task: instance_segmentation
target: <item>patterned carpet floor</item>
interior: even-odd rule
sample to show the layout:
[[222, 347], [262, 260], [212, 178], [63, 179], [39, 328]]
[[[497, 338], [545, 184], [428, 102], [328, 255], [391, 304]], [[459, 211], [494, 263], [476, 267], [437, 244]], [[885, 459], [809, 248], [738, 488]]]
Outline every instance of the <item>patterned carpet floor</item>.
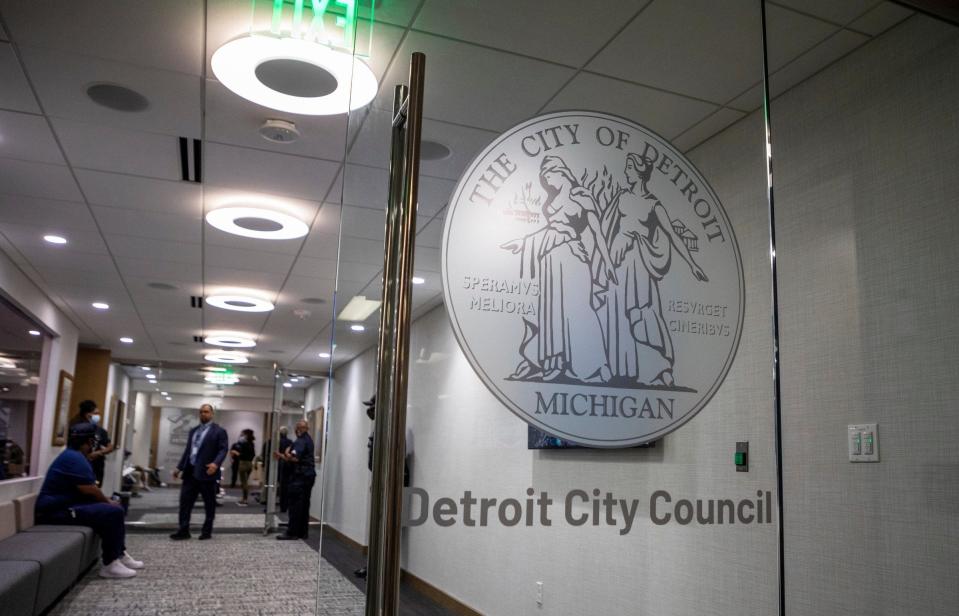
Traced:
[[145, 561], [147, 567], [134, 578], [125, 580], [105, 580], [97, 576], [98, 564], [49, 612], [50, 616], [100, 616], [107, 614], [118, 616], [203, 616], [220, 613], [232, 616], [273, 616], [280, 614], [335, 616], [361, 616], [364, 611], [364, 596], [353, 584], [303, 541], [281, 541], [253, 534], [215, 534], [213, 540], [172, 542], [163, 534], [129, 534], [126, 545], [133, 556]]

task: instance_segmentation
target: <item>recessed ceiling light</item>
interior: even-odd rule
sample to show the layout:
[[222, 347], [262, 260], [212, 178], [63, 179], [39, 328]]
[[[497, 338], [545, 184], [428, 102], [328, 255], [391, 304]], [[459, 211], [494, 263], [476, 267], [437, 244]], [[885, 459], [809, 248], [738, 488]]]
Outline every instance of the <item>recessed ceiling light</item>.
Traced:
[[146, 366], [142, 366], [139, 368], [143, 371], [149, 372], [151, 369], [151, 368]]
[[211, 59], [212, 71], [223, 85], [241, 97], [268, 108], [291, 113], [309, 115], [327, 115], [340, 114], [365, 106], [375, 97], [378, 85], [374, 74], [364, 62], [347, 53], [334, 50], [315, 42], [298, 39], [251, 35], [230, 41], [216, 50]]
[[274, 309], [274, 304], [268, 301], [254, 297], [239, 295], [214, 295], [206, 298], [205, 302], [209, 305], [223, 309], [246, 312], [266, 312]]
[[365, 331], [365, 327], [363, 325], [359, 324], [354, 324], [352, 325], [351, 326], [351, 330], [355, 332], [360, 332]]
[[247, 207], [225, 207], [209, 212], [206, 216], [206, 221], [211, 225], [225, 232], [251, 238], [277, 240], [294, 239], [306, 235], [309, 231], [308, 226], [300, 220], [289, 215], [261, 208]]
[[230, 332], [215, 332], [204, 337], [204, 342], [209, 345], [226, 347], [243, 348], [252, 348], [256, 346], [256, 342], [249, 335]]
[[326, 359], [331, 357], [331, 354], [327, 352], [322, 352], [317, 355], [321, 358], [322, 358]]
[[149, 108], [149, 101], [141, 94], [129, 88], [120, 85], [108, 83], [97, 83], [89, 86], [86, 91], [87, 95], [93, 102], [113, 110], [127, 112], [138, 112]]
[[205, 355], [204, 359], [208, 361], [217, 363], [240, 364], [248, 363], [248, 358], [246, 354], [238, 352], [228, 351], [217, 351]]
[[364, 321], [381, 306], [381, 301], [369, 300], [364, 296], [354, 296], [339, 314], [338, 319], [349, 321]]
[[292, 388], [292, 383], [286, 382], [284, 384], [283, 382], [283, 387], [286, 388]]
[[93, 308], [100, 310], [107, 310], [110, 308], [109, 304], [102, 302], [94, 302], [91, 304]]
[[151, 373], [149, 373], [145, 375], [147, 379], [156, 379], [156, 375]]
[[62, 245], [67, 243], [67, 239], [61, 236], [55, 235], [46, 235], [42, 237], [46, 242], [54, 244], [58, 244]]
[[40, 336], [41, 334], [41, 332], [37, 330], [28, 330], [28, 334], [32, 336]]
[[415, 276], [411, 278], [411, 280], [412, 284], [419, 285], [423, 284], [425, 283], [425, 279], [421, 277], [417, 277]]
[[122, 337], [119, 339], [121, 343], [128, 344], [132, 344], [134, 341], [134, 339], [129, 337]]
[[161, 395], [165, 395], [163, 396], [169, 395], [168, 392], [161, 392]]

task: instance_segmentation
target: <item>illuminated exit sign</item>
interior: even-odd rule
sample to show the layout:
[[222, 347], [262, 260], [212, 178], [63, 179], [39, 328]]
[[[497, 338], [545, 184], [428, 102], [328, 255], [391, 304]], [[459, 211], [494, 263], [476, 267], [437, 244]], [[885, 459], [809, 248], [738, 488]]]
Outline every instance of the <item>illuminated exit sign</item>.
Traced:
[[349, 52], [361, 57], [369, 57], [374, 11], [374, 0], [253, 0], [253, 26], [250, 32], [259, 33], [268, 32], [274, 36], [300, 39], [318, 43]]

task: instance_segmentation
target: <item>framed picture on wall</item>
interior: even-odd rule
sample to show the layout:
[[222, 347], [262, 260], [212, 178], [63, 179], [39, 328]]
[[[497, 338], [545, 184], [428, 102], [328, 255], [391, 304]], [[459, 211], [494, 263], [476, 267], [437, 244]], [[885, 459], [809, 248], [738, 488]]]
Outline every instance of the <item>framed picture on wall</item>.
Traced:
[[62, 446], [66, 445], [68, 428], [70, 413], [70, 405], [73, 383], [74, 381], [73, 376], [65, 371], [61, 370], [59, 376], [58, 388], [54, 422], [51, 444], [54, 446]]
[[123, 429], [125, 425], [125, 403], [114, 396], [111, 401], [111, 414], [109, 434], [112, 443], [119, 448]]

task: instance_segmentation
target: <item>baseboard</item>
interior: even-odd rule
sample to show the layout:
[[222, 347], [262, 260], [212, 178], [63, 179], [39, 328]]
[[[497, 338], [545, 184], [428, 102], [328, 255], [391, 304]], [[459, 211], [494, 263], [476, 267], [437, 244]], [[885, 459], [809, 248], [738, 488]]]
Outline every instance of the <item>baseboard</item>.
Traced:
[[[459, 616], [482, 616], [482, 614], [441, 590], [428, 582], [404, 569], [401, 573], [401, 580], [423, 595]], [[368, 548], [327, 524], [323, 524], [323, 531], [355, 551], [359, 552], [366, 556], [368, 552]]]
[[407, 583], [418, 592], [454, 613], [460, 616], [482, 616], [482, 614], [424, 580], [405, 570], [401, 570], [401, 580]]
[[360, 552], [365, 556], [368, 554], [368, 547], [361, 544], [338, 530], [327, 524], [322, 524], [323, 532], [330, 534], [341, 542], [353, 549]]

